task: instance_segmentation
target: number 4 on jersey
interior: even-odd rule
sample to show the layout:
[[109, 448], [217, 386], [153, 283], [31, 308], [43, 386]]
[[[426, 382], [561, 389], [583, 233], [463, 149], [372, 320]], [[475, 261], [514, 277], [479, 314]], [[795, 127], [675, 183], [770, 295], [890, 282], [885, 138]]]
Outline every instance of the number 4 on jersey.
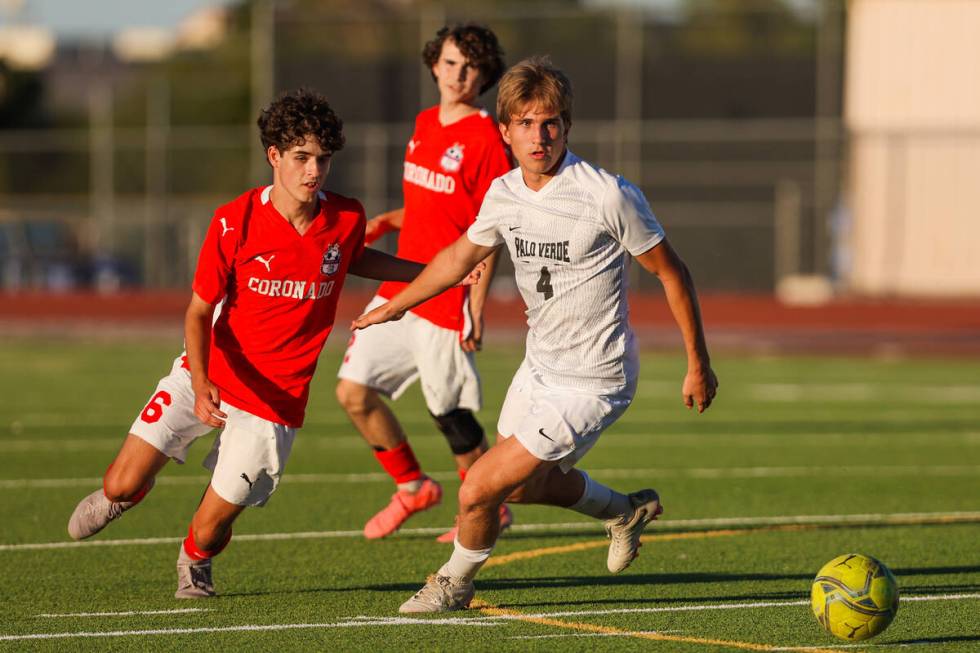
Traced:
[[541, 269], [540, 276], [536, 285], [536, 290], [544, 295], [544, 299], [548, 300], [553, 297], [554, 293], [551, 284], [551, 273], [545, 265]]

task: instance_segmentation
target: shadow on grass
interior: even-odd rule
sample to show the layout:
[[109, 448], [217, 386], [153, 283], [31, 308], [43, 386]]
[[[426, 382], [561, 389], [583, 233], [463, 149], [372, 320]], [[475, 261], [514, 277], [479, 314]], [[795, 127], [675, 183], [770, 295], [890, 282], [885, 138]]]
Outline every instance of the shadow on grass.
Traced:
[[930, 575], [957, 574], [980, 573], [980, 565], [974, 565], [972, 566], [955, 566], [933, 567], [897, 568], [890, 568], [896, 576]]
[[712, 572], [694, 572], [690, 573], [632, 574], [595, 576], [551, 576], [522, 578], [520, 577], [480, 579], [479, 585], [487, 589], [534, 589], [590, 587], [651, 586], [665, 587], [663, 586], [698, 584], [712, 584], [747, 581], [765, 581], [802, 579], [811, 580], [811, 575], [802, 576], [775, 574], [732, 574]]
[[899, 580], [900, 593], [928, 595], [941, 595], [953, 593], [970, 593], [980, 591], [980, 583], [947, 585], [914, 585], [904, 584]]
[[[635, 574], [588, 576], [541, 576], [494, 578], [478, 578], [477, 585], [479, 590], [539, 590], [596, 587], [656, 587], [734, 583], [739, 582], [798, 581], [801, 589], [793, 591], [776, 591], [694, 597], [666, 597], [643, 599], [631, 598], [567, 600], [556, 602], [533, 602], [522, 604], [527, 606], [580, 605], [629, 602], [633, 604], [640, 603], [710, 602], [727, 601], [792, 600], [808, 598], [808, 582], [814, 578], [811, 574], [729, 573], [704, 571], [688, 573]], [[980, 582], [943, 585], [933, 584], [916, 585], [902, 581], [911, 576], [980, 573], [980, 566], [943, 566], [933, 567], [899, 568], [894, 570], [899, 579], [901, 592], [929, 595], [980, 591]], [[421, 575], [411, 582], [329, 587], [315, 587], [278, 591], [266, 591], [235, 593], [222, 593], [225, 597], [307, 593], [340, 593], [358, 591], [413, 593], [421, 587], [425, 580]]]

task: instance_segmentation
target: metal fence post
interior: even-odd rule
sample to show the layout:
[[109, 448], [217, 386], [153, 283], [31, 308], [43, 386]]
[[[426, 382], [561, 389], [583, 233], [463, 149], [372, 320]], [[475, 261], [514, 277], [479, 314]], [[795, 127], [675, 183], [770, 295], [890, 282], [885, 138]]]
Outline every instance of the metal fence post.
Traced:
[[90, 208], [93, 218], [97, 224], [95, 241], [97, 250], [110, 253], [115, 247], [115, 201], [114, 158], [115, 150], [113, 130], [113, 92], [109, 81], [101, 80], [90, 88], [89, 99], [89, 118], [90, 176]]
[[800, 258], [802, 211], [801, 189], [798, 182], [789, 179], [779, 180], [775, 186], [774, 209], [774, 236], [773, 240], [774, 252], [774, 286], [778, 287], [780, 281], [800, 273]]
[[[248, 124], [253, 125], [259, 114], [272, 100], [275, 92], [275, 0], [256, 0], [252, 3], [250, 36], [251, 108]], [[267, 174], [265, 153], [253, 146], [250, 150], [250, 178], [248, 186], [259, 184]]]
[[164, 258], [163, 226], [167, 223], [168, 151], [167, 145], [170, 119], [170, 84], [162, 74], [152, 80], [147, 93], [147, 111], [145, 165], [146, 182], [143, 233], [143, 258], [142, 265], [144, 285], [155, 287], [164, 285], [173, 280], [163, 278]]
[[616, 123], [616, 151], [615, 172], [639, 184], [642, 177], [642, 155], [640, 122], [642, 118], [643, 58], [643, 16], [637, 12], [625, 10], [616, 13], [616, 74], [615, 101]]

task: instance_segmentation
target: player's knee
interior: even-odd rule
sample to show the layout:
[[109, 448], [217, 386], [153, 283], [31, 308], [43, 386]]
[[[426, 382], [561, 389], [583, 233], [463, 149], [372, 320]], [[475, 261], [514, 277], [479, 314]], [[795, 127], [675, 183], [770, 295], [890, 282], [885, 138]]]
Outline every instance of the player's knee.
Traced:
[[491, 489], [479, 482], [472, 482], [469, 477], [461, 486], [458, 495], [459, 505], [461, 512], [465, 513], [482, 510], [488, 510], [493, 507], [495, 496]]
[[148, 482], [141, 474], [114, 464], [105, 475], [103, 483], [105, 496], [112, 502], [124, 502], [132, 500], [143, 492]]
[[432, 415], [440, 431], [446, 439], [453, 454], [458, 455], [468, 454], [481, 446], [485, 437], [484, 430], [470, 410], [466, 409], [455, 409], [441, 416]]
[[355, 414], [367, 412], [369, 408], [372, 390], [366, 386], [344, 379], [338, 381], [335, 392], [338, 401], [347, 413], [351, 414]]

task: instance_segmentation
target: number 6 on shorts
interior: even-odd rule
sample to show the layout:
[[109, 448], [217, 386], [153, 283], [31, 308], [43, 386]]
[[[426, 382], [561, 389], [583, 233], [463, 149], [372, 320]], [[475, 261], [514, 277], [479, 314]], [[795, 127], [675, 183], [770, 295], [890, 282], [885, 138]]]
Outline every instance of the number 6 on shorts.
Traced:
[[152, 397], [144, 409], [140, 416], [143, 421], [151, 424], [156, 422], [161, 418], [164, 407], [171, 405], [172, 401], [171, 395], [168, 392], [161, 390]]

